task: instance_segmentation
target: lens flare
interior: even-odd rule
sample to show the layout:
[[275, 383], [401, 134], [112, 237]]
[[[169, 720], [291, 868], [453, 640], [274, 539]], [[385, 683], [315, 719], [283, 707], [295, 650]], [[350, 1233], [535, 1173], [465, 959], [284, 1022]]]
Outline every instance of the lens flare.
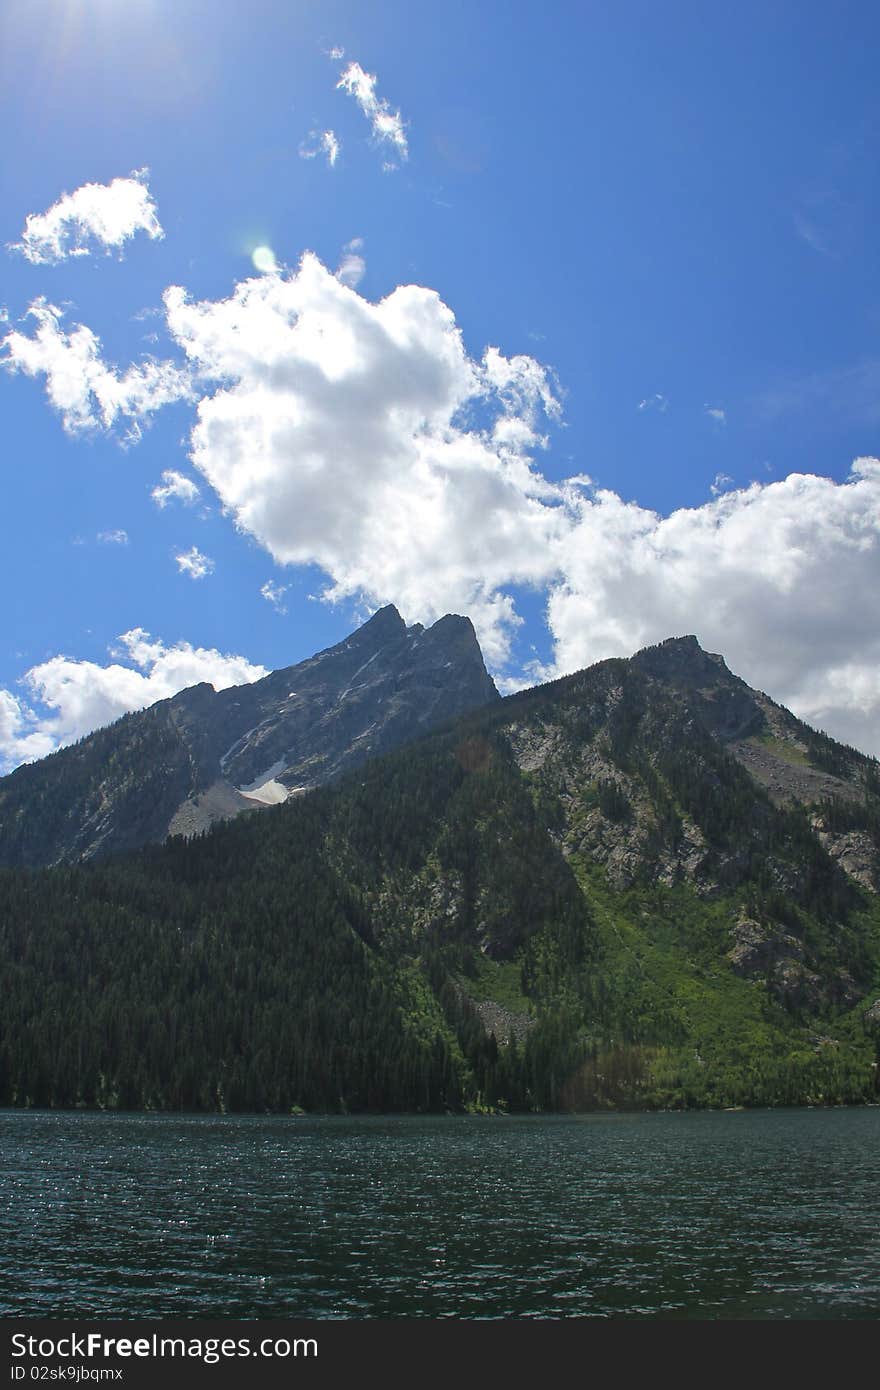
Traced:
[[255, 248], [252, 253], [252, 261], [255, 268], [262, 273], [271, 273], [276, 272], [279, 268], [273, 251], [270, 246], [260, 245]]

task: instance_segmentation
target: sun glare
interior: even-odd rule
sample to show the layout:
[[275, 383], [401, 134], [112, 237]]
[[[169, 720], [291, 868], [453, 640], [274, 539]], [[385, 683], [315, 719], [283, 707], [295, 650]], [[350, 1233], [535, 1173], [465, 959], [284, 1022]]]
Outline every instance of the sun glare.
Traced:
[[252, 253], [252, 261], [255, 268], [262, 273], [271, 273], [276, 272], [279, 268], [273, 251], [270, 246], [260, 245], [255, 248]]

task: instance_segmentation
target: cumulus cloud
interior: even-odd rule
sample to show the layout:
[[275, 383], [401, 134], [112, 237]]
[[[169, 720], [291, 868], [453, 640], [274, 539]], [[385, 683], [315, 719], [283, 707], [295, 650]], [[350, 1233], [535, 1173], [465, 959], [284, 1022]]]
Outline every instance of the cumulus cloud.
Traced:
[[718, 424], [725, 425], [727, 420], [726, 411], [720, 407], [704, 404], [704, 413]]
[[553, 674], [571, 671], [608, 656], [625, 655], [670, 635], [694, 632], [705, 648], [722, 653], [733, 670], [811, 722], [867, 751], [880, 755], [880, 624], [876, 596], [880, 589], [880, 461], [860, 458], [845, 484], [814, 475], [793, 474], [782, 481], [727, 492], [705, 505], [663, 517], [605, 490], [577, 500], [572, 523], [556, 546], [560, 577], [551, 588], [547, 617], [557, 646]]
[[[363, 113], [370, 122], [373, 134], [378, 141], [390, 144], [395, 150], [399, 159], [406, 160], [408, 156], [408, 145], [404, 123], [399, 110], [394, 111], [386, 100], [378, 97], [376, 90], [377, 76], [368, 73], [356, 62], [350, 62], [340, 78], [336, 86], [355, 98]], [[384, 167], [389, 170], [397, 166], [389, 162]]]
[[[695, 632], [706, 648], [724, 653], [732, 669], [835, 736], [880, 754], [880, 613], [880, 462], [861, 458], [845, 482], [804, 474], [738, 489], [718, 474], [707, 503], [663, 516], [578, 477], [551, 483], [535, 462], [560, 411], [560, 393], [549, 370], [534, 359], [488, 347], [480, 358], [469, 355], [451, 309], [430, 289], [409, 284], [373, 304], [307, 253], [299, 267], [245, 280], [227, 298], [194, 302], [175, 286], [164, 297], [167, 330], [189, 364], [182, 376], [198, 399], [190, 441], [192, 462], [239, 528], [255, 538], [279, 565], [317, 564], [328, 576], [325, 599], [398, 604], [408, 621], [429, 622], [451, 610], [472, 615], [489, 664], [504, 678], [519, 620], [513, 595], [518, 585], [545, 593], [555, 657], [539, 675], [556, 675], [684, 632]], [[48, 379], [50, 398], [76, 422], [87, 412], [69, 381], [82, 382], [82, 362], [99, 363], [92, 339], [60, 334], [55, 309], [40, 324], [50, 345], [72, 353], [76, 369]], [[135, 396], [133, 367], [123, 376], [103, 366], [115, 393], [97, 375], [85, 403], [99, 421]], [[7, 700], [3, 715], [9, 738], [21, 744], [44, 732]], [[182, 573], [203, 578], [212, 563], [195, 548], [176, 557]], [[183, 499], [169, 470], [161, 484]], [[273, 603], [281, 585], [262, 594]]]
[[213, 573], [215, 567], [213, 560], [199, 551], [194, 545], [189, 551], [178, 553], [174, 556], [180, 573], [187, 574], [192, 580], [199, 580]]
[[228, 299], [192, 304], [178, 288], [166, 293], [168, 328], [201, 379], [219, 384], [199, 401], [191, 457], [237, 522], [283, 564], [317, 563], [331, 578], [324, 597], [397, 603], [408, 618], [429, 621], [451, 610], [472, 615], [489, 662], [498, 671], [507, 663], [519, 619], [510, 589], [519, 584], [546, 591], [555, 658], [545, 675], [560, 674], [610, 655], [625, 655], [672, 634], [695, 631], [706, 647], [723, 652], [734, 669], [811, 720], [868, 749], [878, 748], [878, 706], [871, 693], [880, 656], [880, 629], [874, 597], [880, 584], [880, 464], [861, 459], [846, 484], [807, 475], [737, 490], [719, 475], [708, 503], [662, 517], [606, 490], [591, 491], [586, 476], [551, 484], [534, 463], [560, 410], [559, 393], [548, 370], [532, 358], [488, 348], [479, 360], [468, 355], [451, 310], [431, 290], [407, 285], [372, 305], [307, 254], [295, 273], [240, 284]]
[[57, 746], [51, 733], [42, 728], [40, 718], [25, 704], [5, 689], [0, 689], [0, 774], [6, 773], [22, 762], [33, 761], [49, 754]]
[[529, 356], [508, 357], [490, 347], [479, 362], [468, 355], [451, 311], [431, 289], [405, 285], [375, 305], [345, 286], [309, 253], [295, 272], [241, 282], [229, 299], [194, 303], [177, 287], [166, 292], [167, 326], [201, 380], [219, 384], [199, 401], [190, 457], [242, 529], [257, 538], [280, 564], [318, 563], [331, 577], [328, 597], [392, 601], [427, 618], [453, 610], [472, 614], [491, 660], [503, 661], [516, 617], [511, 598], [499, 591], [500, 584], [544, 582], [554, 571], [552, 544], [565, 528], [564, 488], [548, 482], [533, 469], [530, 453], [544, 441], [538, 424], [559, 410], [550, 374]]
[[270, 602], [279, 614], [286, 614], [287, 610], [283, 602], [283, 597], [289, 586], [280, 585], [269, 579], [261, 588], [260, 592], [266, 601]]
[[109, 654], [116, 659], [106, 666], [58, 655], [28, 670], [21, 682], [27, 693], [25, 701], [0, 688], [0, 770], [8, 771], [19, 763], [39, 758], [134, 710], [138, 710], [200, 682], [209, 682], [217, 690], [258, 680], [268, 671], [243, 657], [191, 645], [183, 640], [168, 646], [139, 627], [119, 636], [120, 647]]
[[179, 501], [185, 505], [192, 505], [200, 496], [200, 490], [195, 482], [179, 472], [174, 470], [164, 470], [161, 475], [161, 481], [151, 490], [151, 496], [159, 508], [163, 509], [173, 500]]
[[[187, 373], [171, 362], [146, 359], [122, 373], [102, 360], [100, 339], [87, 327], [75, 324], [68, 333], [61, 326], [63, 311], [42, 297], [32, 302], [27, 314], [37, 324], [32, 337], [15, 330], [7, 334], [0, 343], [6, 354], [0, 362], [10, 372], [22, 372], [30, 377], [44, 376], [47, 399], [61, 416], [64, 429], [73, 434], [99, 428], [110, 429], [119, 416], [139, 421], [163, 406], [191, 395], [191, 383]], [[140, 428], [125, 435], [128, 443], [138, 442]]]
[[333, 130], [328, 129], [324, 131], [311, 130], [307, 138], [300, 144], [298, 151], [300, 157], [309, 160], [313, 159], [322, 153], [326, 156], [328, 166], [332, 169], [336, 165], [340, 151], [341, 145]]
[[148, 170], [142, 169], [124, 178], [117, 178], [107, 185], [89, 183], [62, 197], [43, 214], [29, 214], [21, 240], [10, 247], [35, 264], [54, 264], [69, 258], [88, 255], [95, 245], [109, 251], [120, 248], [140, 230], [154, 240], [162, 238], [164, 233], [147, 185]]

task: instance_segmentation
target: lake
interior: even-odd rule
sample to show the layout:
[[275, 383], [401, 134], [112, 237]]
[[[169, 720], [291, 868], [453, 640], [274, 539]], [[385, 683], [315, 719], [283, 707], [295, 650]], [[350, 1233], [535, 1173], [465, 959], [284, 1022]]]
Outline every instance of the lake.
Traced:
[[232, 1117], [0, 1111], [0, 1315], [21, 1317], [216, 1318], [530, 1317], [615, 1316], [681, 1318], [872, 1318], [880, 1315], [880, 1108], [859, 1109], [528, 1117]]

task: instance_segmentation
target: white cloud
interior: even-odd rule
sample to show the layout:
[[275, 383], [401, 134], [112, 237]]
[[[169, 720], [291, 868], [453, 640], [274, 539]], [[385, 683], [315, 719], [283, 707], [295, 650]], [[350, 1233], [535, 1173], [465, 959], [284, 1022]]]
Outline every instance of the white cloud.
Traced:
[[176, 470], [164, 470], [161, 475], [161, 482], [152, 489], [151, 496], [161, 510], [172, 500], [176, 500], [186, 505], [192, 505], [201, 495], [197, 484]]
[[123, 529], [116, 529], [98, 533], [96, 538], [99, 544], [105, 544], [125, 546], [129, 544], [129, 537], [127, 532]]
[[360, 283], [366, 271], [366, 263], [364, 258], [360, 253], [364, 244], [362, 238], [356, 237], [344, 246], [340, 262], [335, 273], [337, 278], [345, 285], [354, 288]]
[[498, 591], [500, 583], [544, 583], [554, 571], [552, 543], [565, 529], [564, 488], [550, 483], [533, 470], [529, 452], [542, 444], [539, 421], [560, 411], [548, 372], [528, 356], [509, 357], [490, 347], [479, 362], [469, 357], [452, 313], [433, 290], [403, 286], [375, 305], [340, 283], [312, 254], [291, 274], [247, 280], [226, 300], [190, 303], [180, 288], [166, 292], [168, 328], [201, 379], [217, 381], [217, 390], [199, 401], [191, 458], [241, 528], [256, 537], [280, 564], [318, 563], [331, 577], [330, 599], [358, 596], [375, 603], [390, 601], [427, 619], [453, 610], [472, 614], [491, 660], [503, 661], [516, 616], [510, 597]]
[[[550, 674], [561, 674], [609, 655], [624, 655], [676, 633], [695, 632], [706, 648], [722, 652], [733, 669], [807, 719], [866, 750], [880, 752], [880, 611], [880, 462], [862, 458], [845, 483], [805, 474], [733, 490], [724, 474], [715, 478], [712, 501], [664, 517], [578, 478], [551, 483], [534, 462], [561, 410], [552, 374], [534, 359], [487, 348], [480, 359], [469, 356], [452, 312], [434, 291], [409, 284], [372, 304], [307, 253], [299, 268], [247, 279], [225, 300], [192, 302], [174, 286], [165, 295], [166, 328], [187, 357], [199, 393], [190, 457], [229, 515], [282, 565], [317, 564], [330, 577], [324, 598], [396, 603], [409, 621], [430, 621], [449, 611], [471, 614], [490, 664], [503, 675], [518, 624], [513, 585], [546, 592], [555, 654]], [[94, 338], [59, 334], [56, 311], [47, 306], [40, 327], [63, 356], [47, 383], [51, 400], [76, 421], [88, 414], [68, 380], [81, 383], [83, 361], [108, 375], [117, 395], [91, 387], [86, 403], [93, 416], [111, 419], [139, 367], [120, 375], [99, 364]], [[42, 733], [7, 704], [4, 717], [19, 743]], [[195, 548], [176, 557], [182, 572], [200, 577], [211, 563]], [[21, 367], [24, 349], [17, 343], [12, 355]]]
[[[168, 403], [188, 397], [192, 393], [189, 375], [171, 362], [146, 359], [121, 374], [102, 360], [100, 339], [84, 325], [74, 325], [68, 334], [60, 327], [63, 311], [41, 297], [32, 303], [27, 314], [37, 325], [32, 337], [16, 331], [8, 333], [0, 344], [7, 354], [0, 362], [7, 370], [33, 376], [44, 375], [48, 401], [61, 415], [64, 428], [71, 434], [102, 427], [109, 430], [119, 416], [139, 420]], [[140, 430], [126, 437], [129, 443], [138, 441]]]
[[732, 477], [722, 472], [718, 472], [709, 488], [712, 496], [717, 496], [724, 492], [733, 486], [734, 481]]
[[310, 254], [293, 274], [240, 284], [228, 300], [190, 304], [180, 289], [166, 294], [169, 329], [202, 378], [219, 384], [199, 402], [191, 456], [238, 524], [283, 564], [317, 563], [331, 578], [325, 597], [397, 603], [409, 620], [430, 621], [450, 610], [471, 614], [491, 666], [504, 668], [519, 620], [510, 590], [513, 584], [547, 590], [556, 674], [681, 633], [695, 630], [706, 647], [723, 652], [734, 670], [806, 716], [866, 748], [877, 748], [880, 707], [872, 701], [872, 674], [880, 663], [880, 464], [860, 460], [847, 484], [807, 475], [723, 493], [730, 480], [715, 478], [716, 496], [703, 506], [662, 517], [605, 490], [588, 494], [589, 478], [551, 484], [535, 467], [533, 455], [546, 441], [539, 426], [561, 413], [552, 377], [537, 361], [488, 348], [479, 362], [468, 355], [451, 311], [431, 290], [406, 285], [375, 305], [340, 283]]
[[287, 610], [283, 602], [283, 597], [289, 587], [277, 584], [273, 581], [269, 580], [261, 587], [260, 592], [264, 599], [271, 603], [279, 614], [286, 614]]
[[175, 559], [179, 569], [180, 573], [189, 575], [192, 580], [199, 580], [214, 572], [214, 561], [199, 551], [195, 545], [189, 551], [175, 554]]
[[144, 707], [206, 680], [217, 689], [252, 682], [267, 674], [266, 669], [240, 656], [198, 647], [182, 641], [168, 647], [138, 627], [120, 636], [121, 649], [110, 652], [116, 660], [105, 667], [89, 661], [78, 661], [59, 655], [28, 670], [21, 683], [27, 691], [28, 705], [0, 688], [0, 769], [7, 771], [19, 763], [41, 757], [130, 712]]
[[[376, 91], [377, 76], [367, 73], [357, 62], [351, 62], [343, 73], [337, 84], [337, 88], [342, 89], [355, 98], [365, 116], [370, 122], [373, 134], [377, 140], [387, 142], [392, 145], [401, 159], [405, 160], [408, 155], [408, 146], [404, 122], [399, 111], [392, 110], [388, 102], [378, 97]], [[389, 162], [384, 167], [392, 170], [396, 165]]]
[[880, 675], [880, 461], [861, 458], [844, 484], [813, 475], [792, 474], [783, 481], [727, 492], [707, 504], [662, 517], [606, 491], [578, 499], [575, 520], [556, 547], [560, 577], [552, 587], [547, 615], [557, 647], [553, 675], [574, 670], [608, 656], [629, 654], [666, 636], [694, 632], [706, 649], [722, 653], [733, 670], [809, 721], [869, 752], [880, 754]]
[[71, 257], [89, 255], [93, 244], [110, 249], [119, 249], [140, 230], [154, 240], [162, 238], [164, 233], [147, 186], [148, 170], [142, 169], [125, 178], [117, 178], [107, 185], [89, 183], [62, 197], [44, 213], [27, 216], [22, 241], [9, 248], [18, 251], [34, 264], [54, 264]]
[[704, 404], [704, 413], [718, 424], [725, 425], [727, 421], [726, 411], [722, 408]]
[[37, 715], [7, 690], [0, 688], [0, 774], [4, 774], [23, 762], [36, 760], [55, 750], [56, 744], [51, 734], [44, 730]]
[[314, 159], [318, 154], [323, 153], [330, 168], [335, 167], [341, 148], [341, 144], [333, 130], [329, 129], [324, 131], [311, 130], [307, 138], [300, 144], [298, 151], [300, 157], [309, 160]]
[[654, 394], [640, 401], [637, 409], [642, 412], [649, 410], [654, 410], [660, 413], [665, 413], [668, 411], [669, 403], [666, 397], [659, 393]]

